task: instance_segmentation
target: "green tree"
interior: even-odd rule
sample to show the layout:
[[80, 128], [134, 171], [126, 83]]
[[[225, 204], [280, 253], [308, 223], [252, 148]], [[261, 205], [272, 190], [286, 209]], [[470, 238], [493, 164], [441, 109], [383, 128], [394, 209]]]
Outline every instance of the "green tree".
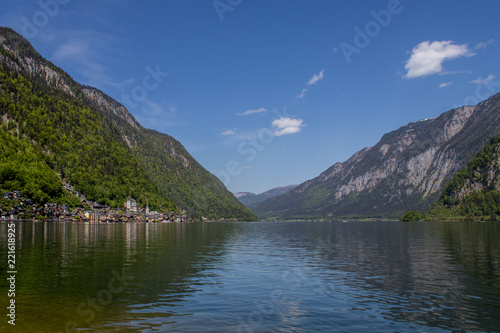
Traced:
[[425, 215], [420, 213], [416, 211], [411, 211], [407, 212], [403, 215], [400, 217], [400, 221], [410, 222], [413, 221], [419, 221], [425, 219]]

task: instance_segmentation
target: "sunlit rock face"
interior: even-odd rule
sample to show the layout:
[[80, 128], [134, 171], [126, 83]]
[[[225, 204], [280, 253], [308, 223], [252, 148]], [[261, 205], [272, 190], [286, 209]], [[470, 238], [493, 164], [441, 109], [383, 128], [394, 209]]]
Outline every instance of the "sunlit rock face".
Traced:
[[500, 134], [500, 95], [498, 94], [474, 106], [465, 106], [448, 111], [435, 118], [416, 121], [384, 135], [375, 146], [362, 149], [344, 162], [335, 164], [315, 178], [302, 183], [289, 193], [266, 201], [257, 206], [254, 211], [262, 217], [292, 218], [297, 217], [328, 217], [352, 215], [361, 216], [395, 216], [405, 210], [425, 210], [434, 202], [445, 185], [458, 170], [462, 169], [473, 156], [493, 137]]

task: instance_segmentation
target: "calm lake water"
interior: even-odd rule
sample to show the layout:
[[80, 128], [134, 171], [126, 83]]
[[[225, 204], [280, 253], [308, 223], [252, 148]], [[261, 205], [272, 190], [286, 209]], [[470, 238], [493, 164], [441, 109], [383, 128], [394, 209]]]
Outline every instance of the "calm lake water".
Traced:
[[2, 222], [0, 228], [1, 281], [0, 287], [3, 312], [0, 330], [16, 332], [345, 332], [500, 332], [500, 223], [398, 222], [289, 222], [161, 224], [106, 224], [39, 222], [17, 223], [16, 270], [16, 327], [7, 324], [7, 224]]

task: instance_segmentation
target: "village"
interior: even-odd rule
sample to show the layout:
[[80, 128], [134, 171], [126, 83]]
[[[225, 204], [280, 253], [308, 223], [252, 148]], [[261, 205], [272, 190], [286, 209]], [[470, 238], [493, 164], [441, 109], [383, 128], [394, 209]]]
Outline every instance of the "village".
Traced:
[[38, 205], [31, 200], [23, 197], [20, 191], [5, 192], [2, 196], [3, 199], [15, 203], [6, 207], [0, 205], [0, 220], [54, 220], [92, 222], [124, 222], [177, 223], [194, 222], [194, 220], [185, 215], [176, 212], [162, 213], [155, 211], [150, 211], [148, 204], [144, 207], [139, 206], [135, 200], [129, 197], [124, 204], [123, 208], [112, 208], [87, 199], [81, 194], [75, 191], [68, 186], [66, 190], [70, 191], [76, 196], [80, 198], [83, 206], [88, 208], [78, 207], [70, 211], [66, 205], [54, 203], [46, 203], [42, 205]]

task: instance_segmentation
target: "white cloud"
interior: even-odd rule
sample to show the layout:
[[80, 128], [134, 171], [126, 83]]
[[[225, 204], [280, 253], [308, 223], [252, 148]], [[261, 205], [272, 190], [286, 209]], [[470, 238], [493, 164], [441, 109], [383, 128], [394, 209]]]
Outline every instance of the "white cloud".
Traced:
[[312, 78], [308, 81], [307, 85], [313, 85], [317, 83], [319, 81], [323, 79], [324, 75], [324, 69], [318, 74], [314, 74]]
[[296, 96], [296, 98], [300, 98], [300, 99], [304, 97], [306, 92], [309, 90], [305, 88], [304, 88], [299, 95]]
[[70, 40], [63, 44], [59, 45], [53, 54], [54, 59], [58, 61], [63, 61], [68, 58], [73, 59], [80, 59], [88, 54], [90, 48], [87, 42], [83, 40]]
[[480, 77], [476, 79], [470, 82], [478, 85], [483, 85], [488, 83], [496, 78], [495, 75], [490, 74], [487, 78], [483, 79], [484, 78]]
[[281, 118], [274, 120], [272, 123], [273, 126], [278, 128], [279, 130], [274, 132], [275, 137], [276, 136], [282, 136], [282, 135], [298, 133], [304, 125], [303, 124], [303, 120], [301, 119], [295, 119], [287, 117], [281, 117]]
[[454, 83], [451, 81], [447, 82], [444, 82], [439, 85], [439, 88], [443, 88], [451, 85]]
[[460, 74], [470, 74], [474, 73], [470, 70], [458, 70], [454, 71], [442, 71], [438, 73], [438, 75], [443, 76], [443, 75]]
[[172, 104], [168, 102], [160, 101], [162, 102], [154, 102], [150, 100], [146, 100], [141, 102], [140, 106], [133, 111], [133, 115], [140, 124], [146, 128], [150, 128], [158, 130], [162, 132], [164, 127], [179, 126], [181, 123], [175, 120], [175, 113], [171, 112], [171, 108]]
[[87, 78], [97, 81], [98, 80], [109, 81], [108, 76], [104, 73], [108, 70], [101, 62], [100, 56], [98, 54], [91, 46], [91, 42], [82, 38], [76, 37], [72, 41], [71, 39], [58, 45], [52, 55], [52, 59], [51, 60], [57, 63], [73, 63], [80, 73]]
[[141, 109], [141, 113], [144, 115], [156, 116], [160, 115], [173, 116], [173, 114], [175, 114], [177, 110], [176, 106], [170, 103], [166, 102], [156, 103], [149, 100], [144, 100], [146, 101], [142, 102]]
[[221, 135], [226, 136], [230, 136], [235, 134], [236, 132], [236, 128], [235, 128], [233, 129], [232, 129], [222, 132]]
[[407, 61], [405, 67], [407, 71], [406, 78], [414, 78], [437, 74], [443, 71], [442, 62], [453, 59], [464, 56], [470, 57], [474, 55], [474, 53], [470, 51], [466, 44], [459, 45], [455, 44], [451, 41], [435, 41], [433, 42], [427, 41], [422, 42], [412, 49], [411, 56]]
[[121, 88], [129, 85], [135, 82], [135, 80], [134, 78], [130, 78], [130, 79], [125, 80], [121, 82], [113, 83], [115, 82], [108, 82], [108, 84], [112, 86], [117, 88]]
[[147, 128], [154, 129], [158, 130], [158, 131], [162, 132], [164, 128], [169, 127], [176, 126], [180, 126], [180, 122], [173, 121], [157, 116], [153, 116], [137, 114], [138, 115], [134, 115], [135, 119], [143, 126]]
[[479, 42], [479, 43], [475, 45], [474, 49], [484, 49], [488, 46], [495, 43], [496, 41], [495, 39], [491, 39], [485, 42]]
[[168, 111], [172, 113], [176, 113], [177, 111], [177, 107], [174, 105], [169, 105], [168, 107]]
[[157, 116], [164, 113], [163, 105], [159, 103], [155, 103], [145, 99], [144, 103], [141, 108], [142, 115]]
[[237, 113], [238, 116], [244, 116], [259, 113], [265, 112], [268, 110], [264, 108], [260, 108], [258, 109], [253, 110], [251, 109], [246, 111], [242, 113]]
[[[82, 83], [101, 88], [103, 84], [107, 84], [116, 85], [110, 76], [108, 67], [105, 65], [107, 55], [111, 53], [115, 55], [122, 54], [114, 48], [118, 41], [115, 37], [101, 32], [90, 30], [70, 30], [66, 31], [54, 30], [49, 34], [42, 34], [44, 39], [50, 40], [57, 45], [51, 56], [50, 60], [57, 63], [60, 67], [73, 67], [73, 70], [81, 75], [85, 78]], [[131, 82], [128, 80], [123, 83]]]

